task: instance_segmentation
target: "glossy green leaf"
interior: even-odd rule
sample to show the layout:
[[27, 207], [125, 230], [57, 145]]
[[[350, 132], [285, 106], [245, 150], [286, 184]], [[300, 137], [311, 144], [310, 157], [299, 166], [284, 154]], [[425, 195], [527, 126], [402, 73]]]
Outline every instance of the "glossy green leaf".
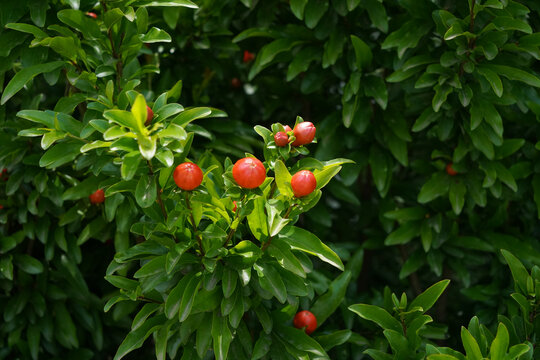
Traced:
[[347, 308], [361, 317], [367, 320], [372, 321], [384, 329], [390, 329], [396, 331], [401, 331], [401, 326], [400, 322], [390, 315], [387, 311], [382, 308], [373, 305], [363, 304], [355, 304]]
[[292, 249], [300, 250], [318, 257], [323, 261], [328, 263], [341, 270], [344, 270], [343, 264], [337, 254], [333, 251], [318, 238], [313, 234], [301, 228], [291, 226], [285, 228], [283, 233], [279, 234], [279, 237], [288, 242]]

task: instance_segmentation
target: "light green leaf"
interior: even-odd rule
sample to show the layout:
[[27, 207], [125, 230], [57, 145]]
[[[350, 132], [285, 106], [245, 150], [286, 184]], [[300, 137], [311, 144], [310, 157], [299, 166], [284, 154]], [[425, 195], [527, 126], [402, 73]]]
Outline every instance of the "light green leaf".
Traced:
[[138, 133], [145, 134], [145, 124], [147, 116], [147, 111], [145, 98], [142, 94], [138, 94], [132, 106], [131, 110], [134, 120], [135, 118], [136, 129]]
[[294, 197], [290, 183], [292, 177], [284, 163], [279, 159], [275, 164], [275, 181], [279, 191], [283, 195], [289, 197]]
[[503, 323], [499, 323], [496, 336], [491, 345], [490, 350], [491, 360], [505, 360], [509, 342], [509, 334], [507, 329]]
[[464, 347], [467, 355], [467, 359], [474, 360], [482, 360], [483, 358], [481, 351], [477, 342], [470, 332], [463, 326], [461, 329], [461, 336]]
[[165, 31], [155, 27], [153, 27], [144, 35], [139, 35], [140, 38], [143, 43], [148, 43], [167, 42], [171, 42], [171, 36]]

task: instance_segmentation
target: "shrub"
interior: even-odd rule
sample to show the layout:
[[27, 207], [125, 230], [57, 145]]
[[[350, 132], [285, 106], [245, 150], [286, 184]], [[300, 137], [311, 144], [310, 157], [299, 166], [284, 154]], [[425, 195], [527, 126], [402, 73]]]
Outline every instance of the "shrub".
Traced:
[[[135, 349], [138, 356], [244, 358], [453, 358], [535, 358], [538, 317], [540, 182], [538, 132], [539, 5], [532, 1], [491, 0], [470, 2], [343, 0], [196, 1], [53, 1], [24, 0], [0, 4], [0, 78], [3, 84], [0, 111], [0, 167], [6, 170], [0, 180], [0, 358], [107, 358], [117, 353], [116, 359]], [[231, 172], [236, 158], [261, 158], [268, 172], [260, 188], [239, 189]], [[276, 148], [275, 135], [293, 126], [292, 113], [316, 125], [318, 144], [295, 148], [293, 130]], [[178, 190], [173, 179], [174, 166], [192, 160], [205, 172], [201, 185], [192, 191]], [[316, 192], [296, 199], [289, 180], [301, 169], [315, 173]], [[318, 329], [310, 336], [292, 326], [295, 312], [305, 309], [315, 313]], [[510, 273], [516, 290], [510, 295]], [[390, 289], [404, 293], [399, 299]]]

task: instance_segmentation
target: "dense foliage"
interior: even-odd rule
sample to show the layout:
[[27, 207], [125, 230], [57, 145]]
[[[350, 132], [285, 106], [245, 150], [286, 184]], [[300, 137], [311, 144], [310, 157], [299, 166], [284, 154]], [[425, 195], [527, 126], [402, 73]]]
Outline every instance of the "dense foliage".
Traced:
[[[199, 0], [19, 0], [0, 3], [0, 263], [0, 359], [178, 358], [259, 359], [531, 359], [539, 357], [540, 316], [540, 139], [540, 68], [540, 5], [536, 1], [354, 0]], [[233, 164], [245, 157], [262, 159], [266, 173], [259, 188], [234, 176]], [[192, 191], [177, 181], [176, 166], [189, 160], [203, 169], [202, 183]], [[310, 336], [292, 325], [299, 310], [311, 310], [318, 326]], [[301, 143], [292, 128], [303, 121], [315, 123], [317, 144]], [[316, 191], [308, 173], [290, 180], [303, 169], [314, 173]]]

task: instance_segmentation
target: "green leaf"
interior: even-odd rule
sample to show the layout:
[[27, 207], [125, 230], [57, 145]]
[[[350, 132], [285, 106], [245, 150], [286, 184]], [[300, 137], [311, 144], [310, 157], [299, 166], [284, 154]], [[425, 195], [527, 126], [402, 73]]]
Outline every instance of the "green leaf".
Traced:
[[352, 330], [338, 330], [328, 334], [317, 336], [316, 339], [319, 342], [326, 352], [337, 346], [341, 345], [345, 343], [350, 339], [353, 334]]
[[421, 234], [420, 233], [421, 222], [417, 221], [410, 221], [412, 222], [407, 222], [402, 225], [395, 231], [389, 234], [383, 243], [387, 246], [389, 246], [408, 243], [411, 240]]
[[290, 249], [290, 246], [279, 238], [275, 238], [272, 242], [267, 248], [267, 251], [269, 255], [276, 259], [277, 262], [285, 269], [303, 278], [306, 278], [306, 273], [299, 260], [295, 256]]
[[356, 304], [348, 307], [349, 310], [355, 313], [361, 317], [367, 320], [374, 322], [378, 325], [384, 329], [389, 329], [397, 331], [402, 331], [401, 324], [398, 320], [391, 316], [387, 311], [380, 307], [372, 305], [364, 304]]
[[375, 146], [370, 147], [369, 162], [374, 183], [381, 197], [385, 197], [390, 187], [391, 181], [392, 180], [393, 162], [391, 158], [387, 153], [382, 151], [379, 147]]
[[123, 157], [121, 168], [121, 173], [122, 179], [127, 180], [131, 180], [136, 173], [141, 160], [140, 154], [138, 151], [134, 151], [127, 154]]
[[80, 150], [82, 146], [82, 143], [67, 142], [63, 142], [53, 146], [45, 152], [39, 161], [39, 165], [50, 169], [52, 168], [56, 168], [72, 161], [81, 153]]
[[509, 334], [507, 329], [503, 323], [499, 323], [496, 336], [491, 345], [490, 350], [491, 360], [505, 360], [509, 342]]
[[277, 324], [277, 329], [276, 333], [283, 339], [283, 341], [291, 345], [292, 348], [297, 350], [311, 354], [313, 359], [330, 359], [328, 355], [320, 345], [317, 341], [310, 336], [306, 334], [304, 330], [297, 329], [289, 326], [285, 326], [281, 324]]
[[383, 331], [383, 333], [387, 339], [391, 348], [392, 348], [394, 354], [399, 358], [402, 354], [407, 352], [408, 342], [406, 337], [401, 333], [404, 331], [398, 331], [387, 329]]
[[137, 141], [139, 146], [139, 150], [143, 158], [147, 160], [151, 160], [155, 155], [157, 147], [157, 137], [156, 135], [150, 136], [140, 135], [138, 136], [137, 137]]
[[212, 324], [212, 330], [211, 330], [213, 341], [213, 347], [216, 360], [226, 360], [230, 345], [232, 341], [233, 337], [231, 333], [230, 329], [228, 325], [228, 321], [226, 317], [221, 317], [218, 311], [214, 311], [213, 315]]
[[144, 126], [145, 128], [145, 123], [147, 119], [147, 107], [145, 99], [142, 94], [138, 94], [136, 97], [134, 102], [131, 108], [131, 112], [135, 121], [136, 129], [139, 133], [143, 134], [145, 133]]
[[238, 276], [236, 272], [231, 269], [227, 267], [223, 270], [222, 281], [222, 286], [223, 294], [225, 298], [228, 298], [233, 294], [237, 284]]
[[103, 113], [103, 117], [108, 120], [113, 122], [121, 126], [123, 126], [136, 131], [139, 129], [139, 125], [137, 121], [131, 112], [123, 110], [114, 109], [112, 110], [108, 110]]
[[211, 342], [212, 337], [211, 328], [212, 326], [211, 313], [206, 313], [203, 321], [201, 321], [200, 325], [197, 330], [196, 337], [196, 348], [199, 358], [204, 358], [204, 356], [207, 352]]
[[290, 7], [292, 12], [299, 20], [303, 20], [305, 7], [308, 2], [308, 0], [291, 0], [290, 3]]
[[207, 117], [212, 114], [212, 109], [207, 107], [198, 107], [194, 108], [187, 109], [182, 112], [176, 117], [171, 121], [173, 123], [183, 127], [195, 120]]
[[328, 9], [329, 7], [329, 2], [325, 0], [309, 0], [305, 8], [304, 13], [304, 18], [306, 26], [310, 29], [314, 29]]
[[174, 163], [174, 155], [171, 150], [170, 150], [166, 148], [162, 147], [157, 152], [155, 156], [157, 160], [161, 162], [164, 166], [168, 167], [172, 167]]
[[111, 147], [109, 146], [113, 143], [111, 142], [107, 142], [99, 140], [97, 140], [90, 143], [88, 143], [84, 145], [80, 148], [80, 152], [82, 153], [87, 152], [94, 149], [106, 147]]
[[145, 321], [143, 325], [128, 334], [124, 340], [120, 345], [117, 351], [113, 360], [119, 360], [132, 351], [137, 349], [141, 347], [146, 339], [154, 332], [160, 328], [165, 321], [165, 317], [162, 313]]
[[146, 263], [138, 270], [137, 270], [133, 276], [136, 279], [145, 278], [143, 277], [153, 276], [164, 272], [165, 268], [165, 264], [166, 256], [162, 255], [152, 259]]
[[416, 307], [421, 307], [424, 313], [428, 311], [435, 303], [444, 291], [449, 284], [451, 280], [442, 280], [431, 286], [418, 296], [409, 304], [408, 309], [412, 309]]
[[196, 9], [199, 7], [196, 4], [191, 1], [187, 0], [161, 0], [157, 1], [153, 0], [152, 1], [146, 0], [142, 0], [144, 1], [138, 1], [133, 5], [135, 6], [154, 7], [184, 7]]
[[501, 97], [503, 93], [503, 85], [501, 80], [499, 76], [493, 71], [487, 68], [483, 68], [482, 66], [478, 66], [477, 69], [480, 74], [484, 76], [492, 88], [495, 94], [499, 97]]
[[316, 189], [321, 189], [328, 184], [333, 177], [337, 175], [342, 168], [343, 167], [336, 164], [332, 164], [334, 165], [327, 165], [321, 170], [314, 170], [313, 173], [315, 177], [316, 181]]
[[464, 183], [460, 181], [451, 181], [449, 189], [449, 199], [453, 210], [456, 215], [460, 214], [463, 208], [465, 200], [465, 196], [467, 189]]
[[346, 39], [342, 34], [337, 32], [333, 32], [330, 36], [329, 40], [325, 43], [324, 48], [323, 60], [322, 65], [323, 69], [327, 68], [332, 65], [334, 65], [342, 53], [343, 49]]
[[326, 245], [316, 236], [312, 233], [298, 227], [290, 226], [291, 227], [286, 227], [284, 232], [278, 235], [281, 238], [290, 245], [293, 250], [299, 250], [318, 257], [323, 261], [328, 263], [341, 270], [345, 269], [344, 268], [343, 264], [337, 254]]
[[178, 312], [180, 308], [181, 302], [182, 297], [185, 292], [186, 286], [191, 279], [195, 277], [195, 273], [189, 273], [180, 280], [177, 284], [171, 291], [167, 297], [165, 303], [164, 312], [168, 319], [174, 318]]
[[290, 183], [292, 177], [284, 163], [279, 159], [275, 164], [275, 181], [279, 191], [283, 195], [289, 197], [294, 197]]
[[29, 274], [33, 274], [33, 275], [42, 273], [44, 271], [44, 267], [40, 261], [33, 257], [25, 254], [16, 254], [13, 260], [14, 264], [21, 270]]
[[180, 303], [179, 312], [179, 321], [182, 322], [186, 320], [189, 316], [191, 312], [195, 298], [198, 292], [201, 282], [201, 278], [197, 276], [192, 276], [188, 283], [186, 284], [182, 299]]
[[491, 70], [496, 73], [505, 77], [511, 80], [519, 81], [531, 86], [540, 87], [540, 79], [536, 76], [526, 71], [516, 68], [504, 65], [497, 65], [487, 64], [482, 67]]
[[37, 360], [38, 358], [39, 353], [40, 335], [40, 326], [36, 325], [32, 325], [28, 326], [27, 330], [28, 348], [29, 346], [31, 356], [33, 360]]
[[433, 354], [427, 356], [427, 360], [460, 360], [460, 359], [451, 355], [447, 354]]
[[268, 335], [263, 332], [261, 332], [256, 342], [255, 343], [251, 360], [256, 360], [260, 359], [266, 355], [269, 351], [272, 343], [272, 338]]
[[[13, 280], [13, 266], [12, 257], [13, 256], [9, 255], [0, 258], [0, 272], [3, 276], [9, 280]], [[4, 252], [4, 248], [6, 247], [6, 243], [9, 241], [13, 241], [12, 247], [13, 246], [15, 248], [16, 244], [13, 238], [5, 238], [3, 239], [4, 243], [0, 247], [0, 252]]]
[[421, 38], [428, 33], [432, 25], [432, 21], [427, 22], [422, 19], [415, 19], [407, 22], [397, 30], [388, 35], [388, 36], [380, 46], [383, 50], [395, 47], [397, 48], [398, 57], [402, 58], [408, 48], [412, 48], [416, 47]]
[[149, 176], [145, 174], [140, 177], [135, 192], [135, 197], [138, 204], [143, 208], [147, 208], [151, 206], [155, 203], [157, 196], [157, 185], [154, 177]]
[[529, 276], [528, 272], [520, 260], [507, 250], [501, 248], [501, 253], [505, 259], [509, 266], [515, 283], [516, 289], [518, 289], [524, 294], [528, 294], [527, 284], [527, 280]]
[[499, 162], [494, 162], [493, 165], [494, 166], [497, 173], [497, 176], [499, 180], [505, 184], [512, 190], [515, 192], [519, 189], [518, 188], [514, 178], [510, 171], [502, 164]]
[[444, 174], [440, 173], [435, 173], [422, 187], [418, 195], [417, 201], [422, 204], [429, 202], [440, 196], [445, 195], [448, 191], [450, 182], [448, 177]]
[[511, 346], [508, 352], [508, 358], [511, 359], [518, 359], [523, 355], [530, 351], [532, 351], [532, 346], [531, 348], [526, 344], [516, 344], [518, 345]]
[[424, 219], [427, 212], [426, 208], [420, 207], [412, 207], [408, 208], [404, 208], [391, 211], [384, 213], [384, 217], [394, 220], [403, 221], [420, 220]]
[[0, 105], [4, 105], [7, 101], [19, 91], [31, 80], [36, 76], [42, 73], [48, 73], [53, 71], [59, 68], [64, 65], [64, 61], [55, 61], [47, 63], [35, 65], [23, 68], [22, 70], [15, 74], [15, 75], [4, 89], [3, 93], [1, 98]]
[[294, 39], [286, 38], [280, 38], [282, 39], [277, 39], [266, 45], [262, 47], [248, 75], [248, 79], [251, 80], [261, 71], [268, 66], [269, 66], [276, 56], [284, 52], [289, 52], [294, 47], [303, 42]]
[[9, 23], [5, 25], [6, 28], [18, 31], [20, 32], [29, 33], [35, 36], [35, 38], [39, 40], [39, 39], [46, 38], [48, 35], [38, 27], [33, 25], [21, 23]]
[[259, 278], [259, 282], [262, 288], [267, 291], [274, 295], [282, 304], [286, 302], [287, 296], [287, 290], [277, 270], [273, 268], [270, 264], [264, 263], [255, 263], [254, 268], [257, 272]]
[[334, 312], [342, 304], [344, 300], [347, 289], [352, 277], [350, 270], [346, 270], [331, 282], [327, 292], [318, 298], [312, 306], [311, 311], [315, 316], [317, 320], [317, 326], [320, 327]]
[[257, 240], [261, 241], [269, 236], [268, 232], [267, 219], [265, 212], [265, 206], [264, 208], [265, 201], [264, 197], [257, 197], [253, 202], [254, 208], [252, 212], [247, 216], [248, 224], [252, 234]]
[[147, 33], [143, 35], [139, 35], [140, 38], [143, 43], [148, 43], [167, 42], [171, 42], [171, 36], [165, 31], [161, 29], [154, 27], [152, 27]]
[[114, 286], [120, 289], [131, 290], [136, 290], [139, 285], [138, 281], [126, 278], [126, 277], [114, 275], [106, 275], [104, 278]]
[[85, 38], [90, 39], [97, 39], [101, 37], [101, 32], [99, 27], [95, 20], [92, 19], [85, 15], [82, 11], [69, 9], [61, 10], [57, 13], [58, 19], [67, 25], [81, 32]]
[[465, 327], [461, 327], [461, 336], [463, 344], [465, 350], [467, 355], [467, 359], [476, 360], [482, 360], [483, 357], [478, 344], [474, 337], [471, 334]]
[[300, 74], [300, 73], [305, 72], [309, 69], [310, 64], [314, 61], [321, 59], [321, 48], [314, 46], [305, 46], [296, 54], [290, 63], [287, 73], [286, 78], [287, 81], [290, 81]]
[[521, 20], [508, 16], [496, 16], [492, 21], [492, 23], [497, 29], [502, 31], [515, 30], [527, 33], [528, 34], [532, 34], [532, 29], [529, 24]]
[[364, 70], [369, 67], [372, 61], [373, 55], [371, 50], [369, 46], [361, 39], [355, 35], [351, 35], [350, 38], [355, 52], [356, 62], [357, 69], [360, 71]]
[[383, 79], [377, 76], [370, 75], [364, 78], [364, 89], [365, 95], [369, 97], [373, 97], [377, 103], [382, 109], [386, 109], [388, 101], [388, 91], [385, 83]]
[[175, 140], [183, 141], [187, 139], [187, 134], [184, 128], [181, 126], [171, 123], [167, 128], [162, 130], [158, 133], [158, 137], [161, 139], [162, 138], [168, 138], [177, 139]]
[[363, 4], [367, 11], [370, 19], [374, 26], [380, 30], [385, 33], [388, 31], [388, 21], [389, 17], [388, 17], [384, 6], [381, 1], [375, 0], [367, 0]]
[[63, 302], [55, 302], [53, 309], [52, 309], [55, 315], [55, 332], [56, 337], [61, 344], [66, 348], [71, 349], [78, 348], [79, 344], [77, 337], [77, 330], [70, 315]]
[[166, 360], [167, 356], [167, 345], [169, 334], [170, 328], [173, 324], [172, 322], [168, 322], [159, 329], [155, 334], [155, 352], [157, 360]]
[[151, 303], [147, 303], [149, 304], [145, 304], [135, 317], [132, 323], [131, 328], [132, 331], [137, 329], [142, 325], [143, 325], [150, 315], [151, 315], [155, 312], [160, 308], [161, 304]]

